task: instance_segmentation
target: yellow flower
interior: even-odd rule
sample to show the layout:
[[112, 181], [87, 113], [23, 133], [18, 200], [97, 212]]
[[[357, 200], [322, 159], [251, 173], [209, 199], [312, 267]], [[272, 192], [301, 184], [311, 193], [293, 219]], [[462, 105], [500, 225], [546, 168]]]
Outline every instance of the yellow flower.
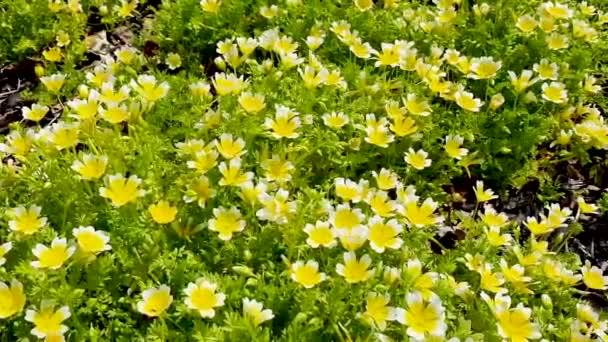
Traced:
[[378, 188], [382, 190], [388, 190], [393, 189], [397, 186], [398, 182], [398, 175], [388, 169], [382, 168], [379, 173], [373, 171], [372, 174], [376, 181]]
[[473, 73], [468, 77], [475, 79], [489, 79], [494, 78], [502, 66], [502, 63], [499, 61], [494, 61], [492, 57], [481, 57], [479, 58], [472, 58], [470, 62], [471, 65], [470, 68]]
[[521, 265], [517, 264], [513, 265], [514, 266], [509, 266], [505, 259], [501, 259], [500, 264], [501, 270], [504, 277], [507, 282], [514, 284], [517, 289], [519, 283], [525, 287], [525, 283], [529, 283], [532, 279], [531, 277], [524, 276], [526, 270]]
[[243, 173], [241, 170], [241, 160], [237, 158], [229, 160], [229, 163], [223, 162], [218, 167], [222, 177], [219, 182], [219, 186], [240, 186], [253, 178], [253, 172], [247, 172]]
[[91, 90], [88, 95], [88, 99], [75, 99], [67, 102], [67, 104], [74, 113], [75, 111], [75, 115], [71, 115], [71, 117], [74, 117], [79, 120], [87, 120], [95, 117], [100, 109], [99, 103], [100, 95], [96, 90]]
[[517, 258], [520, 264], [521, 264], [525, 267], [529, 266], [538, 265], [540, 262], [542, 257], [541, 253], [535, 251], [525, 255], [522, 253], [520, 248], [517, 245], [512, 247], [513, 248], [513, 252]]
[[323, 69], [318, 72], [311, 66], [307, 66], [303, 69], [298, 67], [298, 72], [300, 76], [304, 82], [305, 87], [309, 89], [314, 89], [323, 84], [327, 75], [328, 71], [327, 69]]
[[252, 181], [248, 181], [240, 185], [241, 191], [239, 195], [245, 202], [252, 206], [259, 202], [259, 198], [267, 189], [267, 183], [261, 182], [256, 185], [254, 185]]
[[598, 214], [599, 212], [599, 207], [595, 204], [586, 203], [584, 198], [582, 196], [578, 196], [580, 197], [577, 197], [577, 204], [579, 208], [579, 212], [583, 214]]
[[393, 121], [389, 127], [390, 129], [396, 136], [401, 137], [413, 134], [417, 131], [416, 121], [409, 117], [394, 117]]
[[456, 102], [458, 106], [468, 111], [474, 112], [478, 112], [483, 103], [480, 99], [473, 97], [475, 96], [471, 93], [461, 89], [460, 89], [455, 92], [454, 97]]
[[490, 205], [484, 205], [484, 213], [479, 214], [483, 222], [490, 227], [500, 228], [507, 224], [508, 218], [506, 214], [502, 213], [497, 213], [495, 209]]
[[396, 67], [400, 65], [401, 59], [401, 55], [399, 50], [399, 46], [395, 44], [385, 43], [381, 43], [381, 52], [374, 51], [376, 56], [377, 56], [375, 64], [376, 67], [385, 66], [389, 66]]
[[406, 163], [416, 169], [421, 170], [430, 166], [433, 160], [427, 159], [428, 153], [421, 149], [417, 151], [410, 147], [404, 158]]
[[363, 42], [360, 38], [356, 38], [349, 46], [350, 50], [356, 57], [364, 59], [368, 59], [370, 58], [372, 54], [377, 54], [377, 51], [373, 49], [369, 43], [365, 42]]
[[605, 330], [606, 322], [601, 320], [599, 313], [595, 311], [593, 307], [587, 304], [577, 303], [576, 308], [577, 310], [576, 317], [583, 322], [590, 324], [593, 329], [597, 329], [597, 333], [601, 332], [603, 334]]
[[326, 274], [318, 271], [319, 264], [314, 260], [310, 260], [305, 263], [302, 261], [297, 261], [291, 265], [291, 279], [296, 282], [300, 284], [306, 288], [311, 288], [317, 285], [326, 279]]
[[448, 326], [445, 322], [445, 310], [438, 296], [434, 295], [428, 300], [424, 300], [422, 296], [419, 292], [407, 293], [406, 299], [407, 303], [407, 310], [397, 309], [396, 320], [400, 323], [408, 327], [407, 331], [407, 335], [417, 340], [425, 340], [428, 335], [439, 337], [444, 336]]
[[194, 310], [198, 311], [201, 317], [206, 318], [211, 318], [215, 317], [215, 308], [223, 306], [226, 297], [224, 293], [217, 292], [217, 284], [209, 281], [204, 278], [199, 278], [194, 282], [190, 282], [184, 292], [187, 295], [184, 301], [188, 308]]
[[40, 80], [44, 85], [49, 92], [54, 93], [58, 93], [64, 85], [66, 77], [65, 74], [52, 74], [54, 75], [43, 77], [41, 77]]
[[561, 227], [566, 227], [566, 221], [570, 219], [570, 216], [572, 212], [569, 208], [561, 208], [558, 203], [554, 203], [547, 206], [549, 210], [547, 217], [547, 223], [550, 228], [555, 229]]
[[568, 48], [569, 45], [567, 36], [554, 33], [546, 37], [546, 42], [550, 50], [559, 50]]
[[480, 280], [480, 287], [484, 290], [491, 292], [496, 293], [502, 292], [504, 289], [500, 286], [504, 284], [504, 280], [502, 274], [498, 273], [493, 273], [491, 264], [485, 263], [482, 267], [479, 272], [481, 277]]
[[364, 282], [368, 280], [374, 273], [376, 269], [369, 269], [372, 261], [369, 255], [365, 254], [358, 261], [354, 252], [350, 252], [344, 253], [343, 257], [344, 259], [344, 264], [340, 263], [336, 265], [336, 271], [339, 275], [343, 276], [348, 283], [353, 283]]
[[504, 338], [514, 342], [526, 342], [529, 340], [538, 339], [542, 337], [538, 325], [530, 322], [531, 309], [524, 307], [521, 303], [515, 308], [508, 308], [499, 310], [495, 313], [497, 321], [497, 326], [499, 334]]
[[297, 49], [299, 44], [296, 42], [294, 42], [292, 38], [288, 36], [280, 36], [274, 41], [273, 51], [281, 55], [285, 55], [293, 53], [295, 53]]
[[349, 251], [355, 251], [363, 246], [367, 240], [369, 233], [369, 229], [365, 226], [360, 225], [350, 230], [342, 229], [344, 230], [335, 230], [338, 236], [342, 247]]
[[330, 227], [330, 222], [318, 221], [314, 225], [310, 224], [305, 224], [304, 231], [308, 236], [306, 243], [313, 248], [317, 248], [320, 246], [331, 248], [337, 245], [336, 238], [337, 235], [335, 230]]
[[56, 38], [57, 44], [58, 46], [63, 47], [69, 45], [71, 41], [70, 40], [70, 35], [63, 31], [59, 31], [57, 34]]
[[406, 109], [409, 114], [423, 116], [428, 116], [432, 113], [432, 109], [427, 101], [419, 99], [419, 97], [415, 94], [408, 94], [406, 99], [403, 99], [404, 104]]
[[549, 225], [545, 219], [540, 220], [540, 221], [535, 217], [528, 217], [525, 224], [528, 229], [533, 235], [537, 236], [545, 234], [555, 230], [555, 228], [549, 226]]
[[347, 88], [347, 84], [343, 77], [342, 76], [340, 70], [338, 69], [339, 70], [334, 70], [330, 71], [325, 75], [324, 80], [324, 84], [327, 86], [333, 86], [338, 87], [342, 89], [346, 89]]
[[214, 143], [218, 152], [225, 158], [228, 159], [238, 158], [247, 152], [244, 148], [245, 147], [245, 143], [243, 139], [239, 138], [235, 140], [231, 134], [224, 133], [220, 136], [219, 141], [215, 140]]
[[28, 154], [32, 149], [34, 142], [36, 138], [34, 131], [29, 129], [23, 133], [13, 130], [6, 136], [6, 143], [0, 143], [0, 151], [8, 154], [12, 154], [18, 156], [24, 156]]
[[100, 88], [106, 83], [110, 82], [114, 82], [114, 77], [110, 68], [104, 65], [97, 65], [94, 69], [92, 73], [88, 71], [85, 76], [88, 81], [96, 87]]
[[439, 275], [435, 272], [423, 272], [423, 267], [421, 262], [417, 259], [412, 259], [407, 261], [407, 266], [405, 272], [410, 283], [412, 288], [419, 292], [425, 300], [431, 299], [434, 294], [432, 291], [436, 283]]
[[61, 123], [56, 123], [51, 126], [50, 127], [48, 139], [58, 150], [61, 150], [76, 146], [79, 141], [79, 127], [75, 124], [67, 124], [60, 122]]
[[383, 253], [386, 248], [397, 250], [403, 245], [403, 241], [399, 236], [403, 229], [403, 227], [394, 219], [389, 220], [388, 222], [384, 222], [383, 218], [379, 216], [374, 216], [368, 221], [369, 233], [368, 238], [370, 242], [370, 247], [378, 253]]
[[203, 174], [207, 173], [210, 170], [215, 167], [217, 163], [218, 153], [215, 149], [211, 149], [210, 147], [206, 147], [202, 151], [196, 152], [195, 159], [187, 162], [188, 168], [194, 169]]
[[312, 51], [314, 51], [318, 49], [323, 43], [325, 38], [324, 34], [312, 34], [306, 37], [306, 44], [308, 48]]
[[49, 49], [42, 52], [44, 58], [49, 61], [52, 62], [59, 62], [63, 59], [63, 54], [60, 48], [56, 47], [54, 47]]
[[200, 81], [198, 82], [192, 83], [189, 87], [193, 96], [195, 97], [199, 97], [203, 98], [212, 96], [211, 95], [210, 90], [210, 84]]
[[402, 118], [407, 114], [407, 110], [405, 107], [401, 107], [399, 102], [394, 100], [387, 100], [384, 107], [386, 113], [389, 118], [392, 119], [398, 118]]
[[361, 201], [362, 197], [362, 189], [358, 184], [353, 181], [349, 179], [345, 179], [341, 177], [335, 178], [335, 187], [336, 195], [342, 199], [346, 201], [351, 201], [355, 203]]
[[409, 225], [417, 227], [425, 227], [425, 226], [437, 224], [443, 221], [442, 217], [438, 215], [433, 215], [439, 204], [428, 197], [419, 207], [418, 205], [416, 196], [411, 198], [405, 199], [404, 205], [400, 207], [400, 212], [406, 220]]
[[[559, 73], [559, 67], [555, 62], [551, 63], [548, 59], [543, 59], [538, 63], [533, 64], [533, 70], [538, 73], [540, 80], [557, 80]], [[522, 75], [523, 77], [523, 72]]]
[[119, 49], [115, 51], [115, 53], [117, 60], [124, 64], [128, 65], [132, 63], [135, 59], [137, 55], [137, 50], [132, 47], [124, 46]]
[[106, 232], [99, 230], [95, 230], [95, 228], [91, 226], [83, 227], [85, 226], [80, 226], [80, 227], [73, 229], [72, 233], [78, 243], [80, 249], [86, 253], [97, 254], [106, 251], [111, 250], [111, 246], [108, 244], [110, 239]]
[[261, 166], [264, 171], [264, 175], [267, 181], [271, 182], [273, 181], [281, 183], [287, 182], [291, 180], [291, 171], [295, 169], [291, 162], [285, 160], [281, 160], [277, 155], [273, 155], [272, 159], [267, 159], [262, 162]]
[[218, 233], [221, 240], [227, 241], [232, 239], [234, 233], [243, 231], [246, 225], [245, 221], [242, 218], [240, 211], [236, 207], [232, 207], [229, 209], [222, 207], [213, 209], [214, 218], [209, 220], [208, 225], [209, 229]]
[[371, 292], [367, 294], [366, 303], [366, 311], [362, 314], [362, 318], [372, 326], [377, 326], [381, 330], [385, 329], [388, 321], [392, 321], [396, 319], [396, 311], [394, 307], [387, 305], [390, 301], [390, 295], [387, 294], [383, 295], [377, 293]]
[[570, 18], [573, 14], [573, 10], [569, 9], [566, 4], [562, 4], [555, 2], [548, 1], [541, 5], [541, 10], [545, 13], [556, 19], [566, 19]]
[[490, 226], [490, 227], [485, 229], [486, 237], [488, 241], [488, 243], [492, 246], [498, 247], [508, 245], [512, 239], [512, 237], [508, 234], [501, 234], [500, 228], [498, 227], [494, 227]]
[[136, 9], [137, 6], [139, 2], [138, 0], [131, 0], [133, 1], [125, 0], [121, 0], [120, 2], [120, 6], [116, 5], [113, 8], [114, 11], [117, 12], [120, 17], [125, 18], [133, 15], [133, 13]]
[[174, 70], [178, 68], [182, 65], [182, 61], [180, 55], [176, 53], [169, 53], [166, 58], [166, 63], [168, 66], [170, 70]]
[[67, 242], [65, 238], [55, 238], [52, 242], [50, 248], [38, 243], [32, 251], [34, 255], [39, 259], [30, 263], [35, 268], [43, 269], [47, 268], [53, 270], [59, 269], [72, 255], [75, 251], [75, 247], [68, 247]]
[[102, 187], [99, 189], [100, 197], [109, 198], [113, 206], [120, 207], [126, 204], [136, 201], [137, 198], [144, 196], [146, 192], [139, 188], [141, 181], [139, 177], [132, 175], [127, 178], [120, 174], [109, 175], [107, 182], [107, 187]]
[[82, 156], [82, 160], [75, 160], [72, 165], [71, 169], [77, 172], [82, 179], [87, 180], [93, 180], [101, 178], [104, 174], [106, 170], [108, 162], [107, 156], [98, 156], [90, 154], [86, 154]]
[[444, 147], [447, 154], [452, 158], [460, 160], [461, 159], [468, 154], [469, 150], [461, 147], [464, 141], [464, 138], [458, 135], [455, 136], [449, 135], [445, 137], [445, 143]]
[[587, 75], [584, 80], [583, 83], [583, 89], [587, 92], [591, 93], [596, 94], [600, 92], [602, 88], [601, 86], [596, 84], [597, 79], [593, 76]]
[[272, 310], [268, 309], [264, 309], [262, 303], [255, 300], [252, 300], [248, 298], [243, 298], [243, 312], [244, 316], [249, 317], [256, 327], [266, 321], [273, 319], [274, 317]]
[[242, 74], [239, 78], [234, 74], [216, 73], [212, 81], [212, 83], [218, 95], [222, 96], [232, 94], [236, 95], [240, 94], [243, 89], [248, 85], [244, 80]]
[[468, 269], [476, 272], [481, 273], [484, 266], [485, 260], [484, 256], [479, 254], [473, 255], [467, 253], [465, 256], [465, 264]]
[[137, 81], [133, 80], [130, 82], [130, 86], [145, 100], [149, 102], [154, 102], [166, 96], [169, 90], [169, 84], [165, 82], [158, 84], [156, 78], [152, 75], [141, 75], [137, 77]]
[[591, 266], [591, 264], [587, 259], [584, 265], [581, 270], [583, 282], [589, 288], [599, 290], [604, 290], [608, 289], [608, 276], [603, 276], [603, 271], [596, 266]]
[[529, 33], [535, 30], [538, 24], [537, 22], [532, 16], [528, 15], [524, 15], [517, 18], [516, 27], [520, 30], [525, 33]]
[[279, 10], [278, 6], [274, 5], [270, 5], [272, 6], [264, 6], [260, 7], [260, 15], [267, 19], [271, 19], [275, 17], [279, 14]]
[[366, 197], [365, 201], [370, 207], [374, 214], [378, 215], [382, 217], [390, 217], [394, 215], [394, 211], [398, 208], [395, 202], [389, 199], [387, 192], [379, 190], [371, 193]]
[[113, 82], [107, 82], [102, 85], [101, 90], [99, 97], [100, 101], [109, 104], [118, 104], [128, 99], [130, 92], [129, 88], [125, 85], [124, 85], [115, 91]]
[[336, 129], [340, 129], [344, 126], [349, 123], [350, 120], [348, 116], [341, 112], [334, 112], [330, 113], [327, 113], [322, 116], [323, 122], [328, 127]]
[[207, 202], [210, 198], [215, 196], [216, 191], [210, 187], [209, 179], [205, 176], [200, 176], [194, 179], [188, 186], [186, 193], [183, 197], [183, 200], [187, 203], [196, 202], [199, 206], [204, 208]]
[[277, 139], [287, 138], [292, 139], [299, 137], [299, 133], [297, 131], [301, 124], [299, 113], [285, 106], [279, 105], [275, 105], [276, 111], [275, 119], [266, 118], [264, 125], [270, 132], [271, 136]]
[[169, 202], [164, 200], [162, 200], [149, 206], [148, 210], [154, 221], [159, 224], [166, 224], [170, 223], [174, 221], [177, 213], [177, 207], [171, 206]]
[[39, 311], [31, 310], [27, 310], [26, 313], [25, 320], [34, 324], [35, 326], [31, 331], [32, 334], [41, 339], [65, 334], [69, 328], [61, 323], [65, 320], [72, 316], [68, 306], [63, 306], [55, 310], [55, 302], [48, 300], [42, 300]]
[[363, 12], [371, 9], [374, 5], [374, 1], [372, 0], [353, 0], [355, 6], [359, 11]]
[[262, 94], [255, 94], [248, 92], [244, 92], [239, 96], [238, 101], [240, 105], [247, 113], [251, 114], [255, 114], [260, 112], [266, 107], [265, 98]]
[[5, 282], [0, 282], [0, 319], [5, 319], [14, 315], [22, 311], [25, 304], [26, 298], [23, 289], [22, 283], [15, 279], [13, 279], [10, 284], [10, 286], [4, 283]]
[[401, 269], [396, 267], [385, 266], [383, 275], [383, 279], [388, 285], [392, 285], [400, 281], [401, 281]]
[[117, 105], [119, 104], [108, 104], [105, 108], [101, 106], [98, 107], [99, 112], [101, 117], [105, 120], [112, 124], [117, 124], [129, 120], [130, 116], [130, 113], [125, 104]]
[[219, 11], [222, 1], [220, 0], [200, 0], [200, 5], [203, 11], [205, 12], [212, 13], [216, 13]]
[[252, 54], [256, 48], [257, 48], [258, 44], [257, 40], [253, 38], [237, 37], [236, 40], [239, 49], [244, 56], [248, 56]]
[[27, 106], [22, 107], [22, 114], [23, 118], [31, 121], [38, 122], [43, 119], [48, 112], [49, 111], [49, 107], [35, 103], [30, 107], [25, 107]]
[[537, 82], [539, 78], [532, 78], [533, 74], [531, 70], [523, 70], [520, 76], [518, 76], [512, 71], [507, 71], [510, 78], [512, 85], [517, 93], [521, 93], [529, 87]]
[[331, 211], [329, 217], [329, 221], [335, 229], [339, 231], [344, 230], [350, 231], [362, 225], [365, 218], [365, 216], [359, 208], [351, 208], [349, 203], [345, 203], [337, 206], [336, 209]]
[[490, 200], [498, 198], [491, 189], [489, 189], [485, 190], [483, 181], [478, 181], [477, 180], [476, 185], [473, 189], [478, 203], [486, 202]]
[[259, 196], [259, 199], [263, 207], [256, 212], [257, 217], [262, 220], [271, 221], [280, 224], [284, 224], [288, 223], [289, 219], [292, 218], [296, 211], [297, 207], [297, 203], [294, 201], [288, 201], [289, 195], [289, 191], [279, 188], [274, 195], [264, 193]]
[[46, 226], [47, 222], [47, 217], [40, 217], [41, 207], [33, 205], [26, 209], [24, 206], [20, 206], [13, 209], [9, 212], [12, 218], [9, 222], [9, 228], [13, 231], [19, 232], [27, 235], [31, 235], [37, 232], [42, 228]]
[[[370, 144], [385, 148], [394, 141], [394, 136], [390, 132], [390, 131], [387, 127], [388, 121], [384, 118], [377, 122], [376, 123], [375, 118], [372, 113], [366, 117], [368, 117], [368, 123], [365, 128], [366, 134], [365, 141]], [[370, 122], [369, 118], [373, 118]]]
[[160, 315], [172, 304], [173, 298], [170, 293], [170, 288], [166, 285], [161, 285], [157, 288], [148, 289], [142, 292], [142, 300], [137, 303], [137, 310], [141, 313], [147, 316], [152, 317], [156, 317]]
[[[4, 265], [6, 261], [5, 255], [12, 249], [12, 244], [11, 242], [7, 242], [1, 245], [0, 246], [0, 266]], [[4, 317], [1, 317], [1, 313], [0, 315], [0, 319]]]

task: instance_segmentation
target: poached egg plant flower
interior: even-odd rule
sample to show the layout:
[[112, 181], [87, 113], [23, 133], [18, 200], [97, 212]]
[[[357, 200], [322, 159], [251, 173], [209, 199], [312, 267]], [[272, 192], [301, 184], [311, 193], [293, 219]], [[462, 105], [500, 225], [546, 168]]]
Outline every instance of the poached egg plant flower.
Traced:
[[132, 202], [136, 201], [137, 198], [143, 196], [147, 193], [139, 187], [142, 181], [139, 177], [132, 175], [127, 178], [121, 174], [109, 175], [106, 187], [102, 187], [98, 190], [101, 196], [110, 200], [112, 205], [116, 207], [120, 207]]
[[161, 315], [170, 306], [173, 301], [173, 298], [170, 293], [170, 288], [166, 285], [161, 285], [157, 288], [151, 288], [146, 290], [142, 292], [142, 300], [137, 303], [137, 310], [141, 313], [147, 316], [152, 317], [156, 317]]
[[217, 292], [217, 284], [209, 281], [204, 278], [199, 278], [194, 282], [190, 282], [184, 292], [186, 294], [185, 303], [189, 309], [195, 310], [204, 318], [213, 318], [215, 315], [215, 309], [224, 305], [224, 302], [226, 297], [224, 293]]
[[64, 334], [68, 331], [68, 326], [61, 324], [72, 315], [68, 306], [63, 306], [55, 310], [55, 302], [48, 300], [42, 300], [39, 311], [28, 309], [26, 312], [25, 320], [34, 324], [35, 325], [31, 332], [32, 334], [41, 339], [44, 338], [49, 338], [55, 336], [60, 336]]

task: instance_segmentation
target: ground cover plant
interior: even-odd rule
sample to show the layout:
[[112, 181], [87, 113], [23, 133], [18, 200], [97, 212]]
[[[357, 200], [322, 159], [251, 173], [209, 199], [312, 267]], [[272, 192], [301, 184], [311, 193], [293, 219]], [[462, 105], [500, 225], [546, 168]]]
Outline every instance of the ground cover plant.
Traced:
[[607, 332], [608, 200], [608, 125], [605, 120], [608, 52], [608, 5], [604, 1], [466, 0], [401, 1], [395, 0], [287, 0], [278, 2], [235, 0], [118, 1], [114, 0], [6, 0], [0, 3], [0, 260], [0, 341], [559, 341], [606, 341]]

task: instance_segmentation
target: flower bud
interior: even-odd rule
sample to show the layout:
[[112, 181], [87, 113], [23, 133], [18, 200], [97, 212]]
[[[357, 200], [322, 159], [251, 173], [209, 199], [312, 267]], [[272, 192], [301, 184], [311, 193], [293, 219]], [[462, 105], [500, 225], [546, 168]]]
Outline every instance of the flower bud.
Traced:
[[35, 74], [39, 77], [45, 76], [46, 72], [45, 68], [41, 65], [36, 65], [35, 68]]
[[225, 71], [226, 69], [226, 63], [223, 58], [218, 56], [214, 60], [215, 65], [222, 71]]
[[552, 300], [550, 296], [546, 294], [542, 294], [541, 296], [541, 300], [543, 305], [546, 309], [552, 309], [553, 305]]

